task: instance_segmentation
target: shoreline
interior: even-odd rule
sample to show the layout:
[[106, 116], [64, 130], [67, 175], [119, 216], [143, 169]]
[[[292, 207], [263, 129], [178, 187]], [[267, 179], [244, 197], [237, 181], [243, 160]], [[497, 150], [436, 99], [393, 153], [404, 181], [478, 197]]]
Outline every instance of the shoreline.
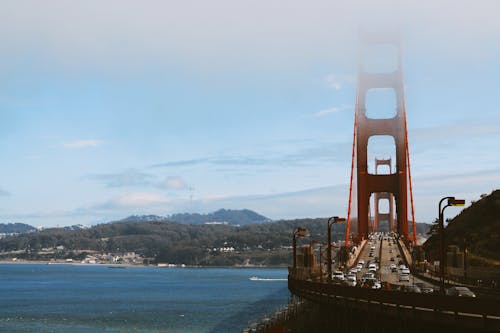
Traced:
[[19, 265], [28, 264], [53, 265], [62, 265], [85, 266], [105, 266], [111, 268], [141, 268], [148, 267], [162, 269], [182, 268], [197, 269], [212, 269], [222, 268], [241, 269], [256, 269], [260, 268], [265, 269], [287, 269], [289, 266], [264, 266], [260, 265], [250, 266], [195, 266], [187, 265], [183, 266], [179, 265], [171, 266], [146, 265], [138, 264], [137, 265], [131, 264], [102, 263], [92, 263], [70, 262], [52, 261], [20, 260], [16, 261], [0, 260], [0, 265], [7, 264]]

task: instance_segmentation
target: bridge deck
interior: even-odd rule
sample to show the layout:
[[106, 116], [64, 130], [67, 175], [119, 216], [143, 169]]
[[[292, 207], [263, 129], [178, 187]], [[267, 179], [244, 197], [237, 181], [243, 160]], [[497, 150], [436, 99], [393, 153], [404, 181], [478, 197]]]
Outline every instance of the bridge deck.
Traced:
[[464, 327], [489, 331], [500, 331], [500, 308], [497, 300], [486, 299], [453, 297], [434, 294], [422, 294], [351, 287], [327, 283], [306, 281], [290, 278], [288, 284], [291, 292], [296, 295], [321, 304], [338, 305], [356, 308], [371, 312], [378, 311], [397, 317], [406, 316], [413, 320], [417, 319], [423, 321], [445, 323], [451, 327]]

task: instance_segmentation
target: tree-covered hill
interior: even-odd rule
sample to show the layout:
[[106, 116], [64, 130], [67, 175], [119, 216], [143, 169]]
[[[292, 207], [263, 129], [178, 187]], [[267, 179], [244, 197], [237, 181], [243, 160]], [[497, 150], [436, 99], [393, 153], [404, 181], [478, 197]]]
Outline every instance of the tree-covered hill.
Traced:
[[[464, 242], [467, 244], [468, 251], [478, 256], [491, 259], [500, 260], [500, 190], [496, 190], [489, 195], [483, 197], [478, 201], [466, 208], [458, 215], [450, 221], [445, 229], [446, 241], [448, 245], [458, 245], [463, 248]], [[436, 234], [430, 237], [424, 245], [426, 252], [437, 257], [438, 239]]]
[[116, 222], [175, 222], [185, 224], [224, 224], [238, 226], [268, 222], [272, 221], [266, 217], [248, 209], [234, 210], [221, 209], [214, 212], [206, 214], [194, 213], [183, 213], [173, 214], [167, 217], [154, 215], [133, 215]]
[[27, 224], [21, 223], [9, 223], [3, 224], [5, 223], [0, 223], [0, 234], [19, 233], [34, 231], [37, 230], [32, 226]]
[[[221, 224], [186, 224], [164, 221], [135, 221], [106, 223], [83, 229], [71, 229], [57, 228], [47, 229], [34, 233], [21, 234], [0, 239], [0, 255], [6, 257], [10, 253], [16, 253], [16, 257], [28, 259], [48, 259], [39, 253], [50, 253], [50, 249], [60, 248], [59, 258], [73, 258], [71, 253], [96, 251], [102, 253], [134, 252], [148, 258], [154, 258], [160, 262], [208, 265], [227, 265], [242, 264], [246, 261], [250, 260], [259, 264], [285, 265], [289, 263], [291, 256], [292, 233], [295, 227], [305, 227], [310, 235], [298, 243], [309, 243], [313, 238], [321, 242], [326, 242], [327, 218], [315, 218], [277, 221], [273, 222], [246, 225], [239, 227]], [[345, 239], [345, 224], [341, 223], [332, 227], [332, 240]], [[231, 253], [220, 254], [230, 248]], [[25, 254], [21, 255], [17, 251], [21, 251]]]
[[236, 210], [231, 210], [221, 209], [212, 213], [206, 214], [190, 213], [174, 214], [169, 216], [168, 220], [179, 223], [196, 224], [201, 224], [213, 222], [217, 222], [226, 223], [232, 225], [244, 225], [268, 222], [271, 220], [268, 218], [248, 209]]

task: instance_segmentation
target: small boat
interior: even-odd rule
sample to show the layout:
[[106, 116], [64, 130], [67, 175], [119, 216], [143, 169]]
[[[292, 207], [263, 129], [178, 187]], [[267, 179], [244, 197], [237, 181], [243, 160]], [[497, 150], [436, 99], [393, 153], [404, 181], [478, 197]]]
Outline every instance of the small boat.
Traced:
[[287, 281], [287, 279], [285, 278], [260, 278], [256, 276], [253, 276], [249, 278], [249, 280], [254, 281]]

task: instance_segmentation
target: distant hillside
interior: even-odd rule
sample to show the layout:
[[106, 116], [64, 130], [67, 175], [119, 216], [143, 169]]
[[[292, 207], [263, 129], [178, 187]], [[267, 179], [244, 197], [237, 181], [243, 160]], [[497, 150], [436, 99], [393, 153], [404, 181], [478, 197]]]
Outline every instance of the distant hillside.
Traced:
[[11, 223], [5, 224], [1, 223], [0, 226], [0, 233], [4, 234], [11, 233], [22, 233], [27, 232], [34, 231], [37, 229], [36, 228], [30, 225], [22, 223]]
[[215, 212], [207, 214], [190, 213], [174, 214], [167, 217], [169, 221], [186, 224], [203, 224], [216, 222], [229, 224], [230, 225], [238, 225], [242, 226], [244, 225], [262, 223], [270, 221], [268, 218], [248, 209], [238, 210], [231, 210], [221, 209]]
[[132, 215], [130, 216], [125, 218], [121, 220], [114, 222], [166, 222], [170, 220], [167, 217], [154, 215]]
[[[448, 245], [454, 244], [463, 246], [463, 241], [466, 240], [468, 251], [476, 255], [486, 258], [500, 260], [500, 190], [496, 190], [489, 195], [482, 198], [465, 209], [458, 215], [450, 221], [448, 225], [445, 229], [446, 240]], [[436, 253], [438, 244], [438, 239], [437, 235], [432, 235], [424, 245], [427, 252], [432, 253]]]
[[[135, 252], [145, 257], [154, 258], [159, 262], [180, 263], [196, 265], [232, 265], [243, 264], [249, 260], [254, 264], [273, 265], [285, 265], [290, 263], [290, 249], [293, 229], [299, 226], [306, 227], [315, 238], [324, 241], [326, 237], [326, 219], [301, 219], [255, 224], [239, 227], [224, 225], [194, 225], [169, 222], [119, 222], [96, 225], [87, 229], [75, 230], [68, 230], [61, 228], [46, 229], [39, 232], [8, 237], [0, 240], [0, 250], [7, 258], [10, 251], [25, 250], [24, 254], [16, 253], [16, 257], [24, 259], [51, 259], [38, 253], [44, 249], [62, 245], [64, 251], [57, 254], [61, 258], [78, 258], [73, 250], [85, 250], [103, 252]], [[337, 225], [333, 231], [333, 239], [343, 238], [346, 225]], [[234, 248], [234, 252], [226, 255], [212, 250], [222, 248]], [[299, 241], [306, 244], [311, 240], [309, 238]]]

